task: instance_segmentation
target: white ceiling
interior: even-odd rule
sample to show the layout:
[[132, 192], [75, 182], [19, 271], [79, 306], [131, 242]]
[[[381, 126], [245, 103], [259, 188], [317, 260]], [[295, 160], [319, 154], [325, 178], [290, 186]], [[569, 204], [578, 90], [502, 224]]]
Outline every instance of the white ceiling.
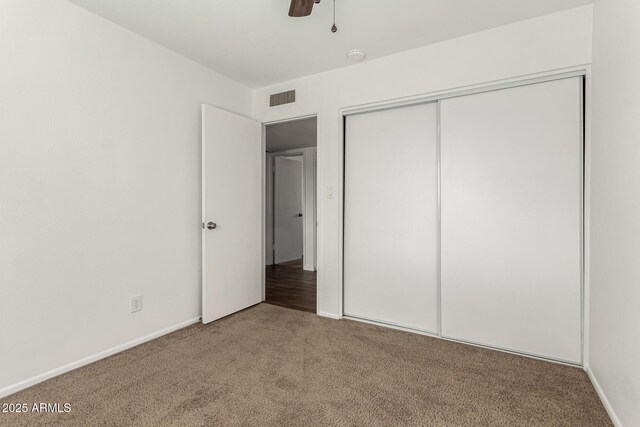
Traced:
[[303, 119], [274, 124], [266, 126], [266, 151], [273, 152], [296, 148], [315, 147], [317, 144], [317, 120], [315, 116], [311, 118]]
[[352, 62], [345, 56], [349, 50], [356, 48], [365, 50], [369, 59], [383, 56], [470, 33], [590, 3], [593, 0], [336, 0], [338, 33], [330, 33], [332, 21], [332, 0], [323, 0], [315, 6], [311, 16], [303, 18], [287, 17], [290, 0], [71, 0], [74, 3], [246, 85], [256, 88], [348, 65]]

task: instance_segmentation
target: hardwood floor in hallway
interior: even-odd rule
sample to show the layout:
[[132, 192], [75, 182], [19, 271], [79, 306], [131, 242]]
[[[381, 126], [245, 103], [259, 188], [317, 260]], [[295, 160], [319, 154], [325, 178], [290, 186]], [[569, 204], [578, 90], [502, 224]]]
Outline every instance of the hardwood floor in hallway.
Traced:
[[266, 283], [265, 302], [284, 307], [316, 313], [316, 272], [307, 271], [303, 270], [302, 259], [269, 266], [266, 266]]

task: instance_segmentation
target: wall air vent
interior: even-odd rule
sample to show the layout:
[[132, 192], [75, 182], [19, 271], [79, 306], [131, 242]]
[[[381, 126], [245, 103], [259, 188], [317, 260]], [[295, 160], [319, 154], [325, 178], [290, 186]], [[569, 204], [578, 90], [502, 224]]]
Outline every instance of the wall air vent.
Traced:
[[295, 102], [295, 90], [291, 90], [289, 91], [283, 92], [270, 95], [270, 107], [291, 103]]

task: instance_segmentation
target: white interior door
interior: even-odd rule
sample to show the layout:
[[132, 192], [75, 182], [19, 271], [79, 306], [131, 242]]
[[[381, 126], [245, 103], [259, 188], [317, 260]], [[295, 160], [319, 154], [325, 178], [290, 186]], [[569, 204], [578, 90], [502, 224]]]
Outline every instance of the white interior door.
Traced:
[[203, 105], [202, 112], [203, 135], [202, 140], [202, 154], [203, 228], [202, 235], [203, 323], [210, 322], [260, 302], [262, 298], [262, 272], [263, 268], [262, 249], [262, 193], [263, 159], [261, 123], [208, 105]]
[[442, 227], [442, 336], [575, 363], [581, 362], [581, 293], [582, 117], [581, 78], [571, 78], [443, 100], [441, 104]]
[[344, 276], [344, 315], [436, 333], [438, 329], [438, 143], [437, 105], [432, 103], [347, 116], [345, 142]]
[[301, 259], [303, 255], [303, 157], [299, 156], [291, 157], [275, 156], [274, 209], [274, 260], [275, 264]]

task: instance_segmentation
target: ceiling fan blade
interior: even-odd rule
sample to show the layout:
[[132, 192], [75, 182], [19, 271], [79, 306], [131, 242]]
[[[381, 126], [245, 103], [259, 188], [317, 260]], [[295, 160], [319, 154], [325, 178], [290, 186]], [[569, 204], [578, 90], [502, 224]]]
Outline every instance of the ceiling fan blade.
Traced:
[[290, 8], [288, 15], [291, 17], [302, 17], [310, 15], [314, 4], [314, 0], [291, 0]]

